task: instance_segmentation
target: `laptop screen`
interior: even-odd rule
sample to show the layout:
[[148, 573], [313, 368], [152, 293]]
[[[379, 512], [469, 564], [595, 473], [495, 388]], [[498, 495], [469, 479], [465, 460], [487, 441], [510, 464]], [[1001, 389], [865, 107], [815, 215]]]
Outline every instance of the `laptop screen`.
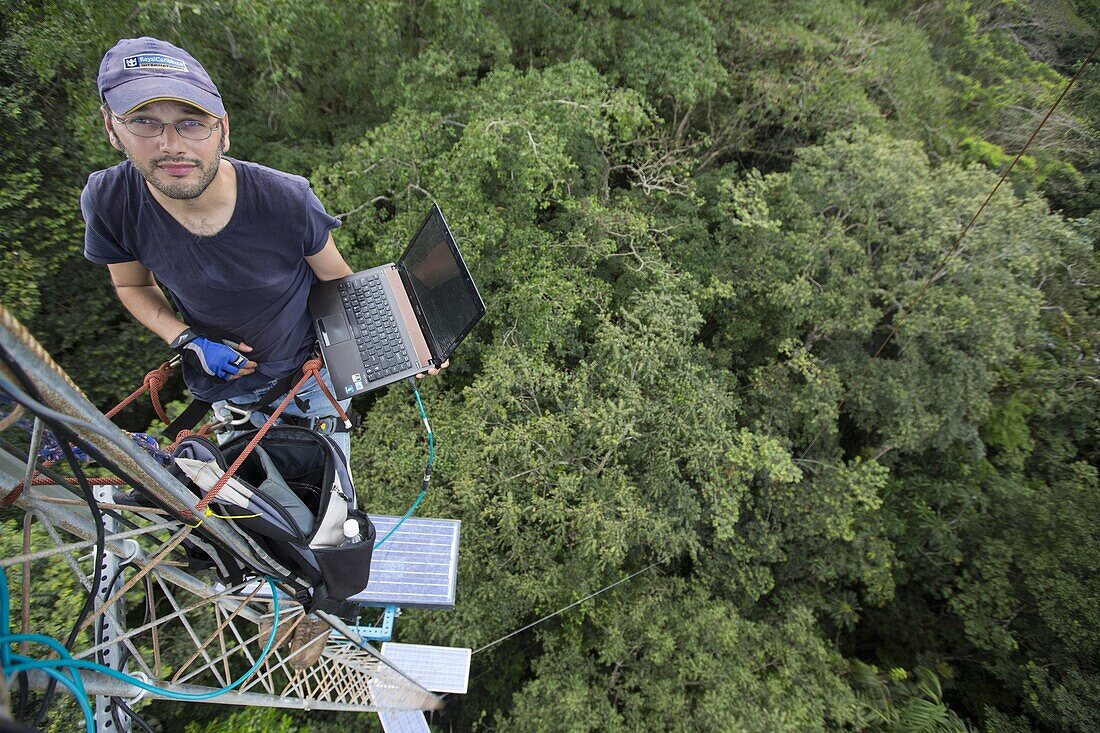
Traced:
[[441, 359], [447, 359], [457, 344], [465, 337], [485, 312], [485, 306], [438, 207], [434, 205], [430, 213], [399, 262], [419, 313], [436, 356]]

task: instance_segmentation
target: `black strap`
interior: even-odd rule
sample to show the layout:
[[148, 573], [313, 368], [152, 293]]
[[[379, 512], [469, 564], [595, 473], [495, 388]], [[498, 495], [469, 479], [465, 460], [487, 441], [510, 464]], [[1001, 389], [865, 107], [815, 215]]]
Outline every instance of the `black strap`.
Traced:
[[282, 378], [258, 400], [252, 403], [236, 404], [240, 409], [255, 411], [264, 412], [269, 415], [273, 410], [264, 410], [278, 398], [282, 397], [296, 384], [298, 376], [298, 372], [291, 372]]
[[302, 417], [287, 415], [283, 415], [279, 418], [286, 424], [306, 428], [323, 435], [346, 432], [350, 432], [362, 423], [362, 416], [355, 411], [350, 410], [345, 413], [351, 423], [350, 427], [345, 425], [343, 420], [336, 415], [330, 415], [315, 417]]
[[200, 400], [194, 400], [186, 406], [182, 413], [173, 420], [162, 430], [162, 434], [171, 442], [175, 443], [181, 431], [193, 429], [210, 409], [212, 405], [208, 402]]
[[[238, 404], [239, 408], [263, 413], [269, 415], [274, 412], [274, 408], [270, 407], [273, 402], [287, 393], [293, 388], [302, 375], [297, 371], [293, 371], [280, 379], [258, 400], [249, 404]], [[309, 401], [294, 395], [295, 405], [303, 412], [309, 411]], [[316, 356], [320, 353], [318, 344], [314, 341], [312, 356]]]
[[[175, 442], [181, 431], [193, 429], [213, 406], [211, 402], [196, 399], [189, 403], [182, 413], [173, 420], [162, 430], [162, 434], [171, 442]], [[264, 410], [274, 401], [288, 392], [296, 382], [297, 372], [292, 372], [282, 378], [255, 403], [238, 405], [241, 409], [271, 413], [274, 410]]]

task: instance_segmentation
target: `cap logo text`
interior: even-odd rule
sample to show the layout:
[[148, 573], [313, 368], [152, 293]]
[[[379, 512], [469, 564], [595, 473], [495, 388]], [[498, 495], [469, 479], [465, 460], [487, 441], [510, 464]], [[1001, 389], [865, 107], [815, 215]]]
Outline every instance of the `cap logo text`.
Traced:
[[163, 69], [181, 72], [188, 72], [187, 65], [181, 60], [173, 57], [160, 54], [138, 54], [123, 59], [124, 68], [129, 69]]

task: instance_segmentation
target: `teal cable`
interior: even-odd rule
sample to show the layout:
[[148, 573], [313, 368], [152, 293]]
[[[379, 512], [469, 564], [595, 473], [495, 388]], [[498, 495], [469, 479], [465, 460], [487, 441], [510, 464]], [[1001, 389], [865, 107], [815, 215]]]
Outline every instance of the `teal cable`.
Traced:
[[425, 497], [430, 482], [431, 470], [434, 460], [434, 435], [427, 417], [419, 391], [413, 380], [411, 384], [424, 426], [426, 430], [429, 448], [429, 455], [420, 492], [411, 506], [401, 518], [374, 546], [375, 551], [393, 535], [414, 512], [418, 507]]
[[[8, 651], [8, 645], [19, 642], [39, 643], [44, 644], [55, 650], [66, 659], [72, 659], [66, 648], [52, 638], [37, 634], [4, 634], [0, 637], [3, 648], [3, 665], [6, 675], [14, 674], [21, 670], [19, 666], [10, 664], [13, 660], [24, 665], [31, 663], [31, 668], [35, 668], [33, 659], [19, 654], [13, 654]], [[54, 669], [43, 669], [45, 673], [65, 686], [72, 694], [84, 713], [86, 725], [89, 733], [95, 733], [94, 714], [88, 702], [86, 692], [79, 674], [69, 670], [71, 678]], [[5, 624], [3, 631], [9, 630]]]
[[[9, 628], [10, 600], [5, 573], [0, 573], [0, 633], [0, 659], [3, 663], [4, 673], [9, 676], [25, 670], [40, 669], [61, 682], [73, 691], [85, 712], [86, 720], [91, 712], [77, 670], [81, 669], [97, 671], [139, 688], [169, 699], [184, 701], [199, 701], [210, 700], [233, 690], [253, 674], [266, 659], [276, 639], [280, 609], [279, 595], [274, 581], [269, 578], [265, 579], [269, 585], [273, 600], [273, 623], [269, 638], [261, 654], [251, 668], [228, 686], [206, 693], [181, 693], [162, 689], [146, 683], [139, 679], [97, 663], [74, 659], [56, 640], [41, 634], [12, 635]], [[50, 660], [36, 660], [11, 654], [8, 648], [8, 644], [24, 640], [44, 644], [62, 655], [62, 659]], [[73, 677], [71, 681], [58, 672], [58, 668], [69, 670]], [[89, 733], [94, 733], [94, 721], [89, 728]], [[19, 662], [12, 666], [11, 661]]]
[[418, 389], [414, 387], [414, 393], [422, 420], [425, 426], [429, 444], [429, 450], [428, 469], [430, 472], [430, 467], [434, 459], [434, 441], [433, 432], [430, 426], [422, 400]]
[[97, 671], [139, 688], [169, 699], [184, 701], [203, 701], [213, 699], [233, 690], [254, 673], [265, 660], [275, 641], [278, 624], [279, 604], [277, 587], [271, 579], [266, 579], [271, 589], [274, 605], [273, 612], [274, 616], [272, 632], [264, 649], [260, 656], [250, 669], [226, 687], [206, 693], [181, 693], [163, 689], [146, 683], [139, 679], [97, 663], [74, 659], [38, 660], [11, 668], [8, 673], [14, 673], [28, 669], [36, 669], [71, 668]]
[[[67, 688], [72, 694], [82, 711], [84, 716], [87, 733], [96, 733], [94, 714], [88, 701], [87, 694], [83, 690], [83, 686], [78, 673], [72, 672], [74, 679], [67, 677], [59, 671], [52, 669], [44, 669], [43, 672]], [[11, 657], [18, 661], [33, 661], [16, 654]], [[13, 674], [21, 671], [16, 669]]]
[[[33, 643], [44, 643], [63, 657], [71, 658], [67, 649], [54, 639], [36, 634], [25, 634], [11, 635], [10, 630], [10, 596], [5, 573], [0, 573], [0, 665], [6, 676], [13, 660], [19, 662], [34, 661], [21, 655], [11, 653], [8, 648], [11, 643], [25, 641]], [[45, 673], [66, 687], [73, 695], [84, 715], [87, 733], [95, 733], [94, 714], [89, 703], [82, 681], [78, 673], [70, 669], [71, 679], [58, 671], [47, 668]]]
[[426, 494], [426, 488], [421, 490], [417, 498], [400, 520], [375, 544], [374, 549], [376, 550], [395, 533], [400, 526], [411, 516], [422, 501]]

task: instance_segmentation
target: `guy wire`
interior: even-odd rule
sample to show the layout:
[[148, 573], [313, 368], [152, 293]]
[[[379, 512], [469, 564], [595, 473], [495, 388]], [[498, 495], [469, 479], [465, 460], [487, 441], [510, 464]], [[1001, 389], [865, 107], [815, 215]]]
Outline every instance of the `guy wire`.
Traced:
[[562, 608], [498, 639], [473, 651], [471, 655], [475, 655], [548, 620], [600, 594], [630, 580], [654, 567], [659, 564], [655, 562], [644, 568], [633, 573]]
[[[885, 338], [875, 351], [871, 358], [857, 376], [837, 406], [838, 411], [854, 393], [869, 371], [874, 360], [878, 358], [889, 343], [900, 329], [900, 320], [906, 312], [910, 312], [920, 303], [933, 281], [945, 270], [949, 261], [961, 251], [961, 243], [998, 190], [1067, 94], [1080, 77], [1100, 48], [1098, 43], [1081, 64], [1076, 73], [1063, 88], [1058, 96], [1009, 165], [1004, 171], [988, 195], [970, 219], [953, 244], [941, 258], [924, 282], [910, 305], [899, 312], [893, 329], [888, 330]], [[823, 429], [819, 429], [802, 454], [800, 460], [805, 458], [821, 436]]]

